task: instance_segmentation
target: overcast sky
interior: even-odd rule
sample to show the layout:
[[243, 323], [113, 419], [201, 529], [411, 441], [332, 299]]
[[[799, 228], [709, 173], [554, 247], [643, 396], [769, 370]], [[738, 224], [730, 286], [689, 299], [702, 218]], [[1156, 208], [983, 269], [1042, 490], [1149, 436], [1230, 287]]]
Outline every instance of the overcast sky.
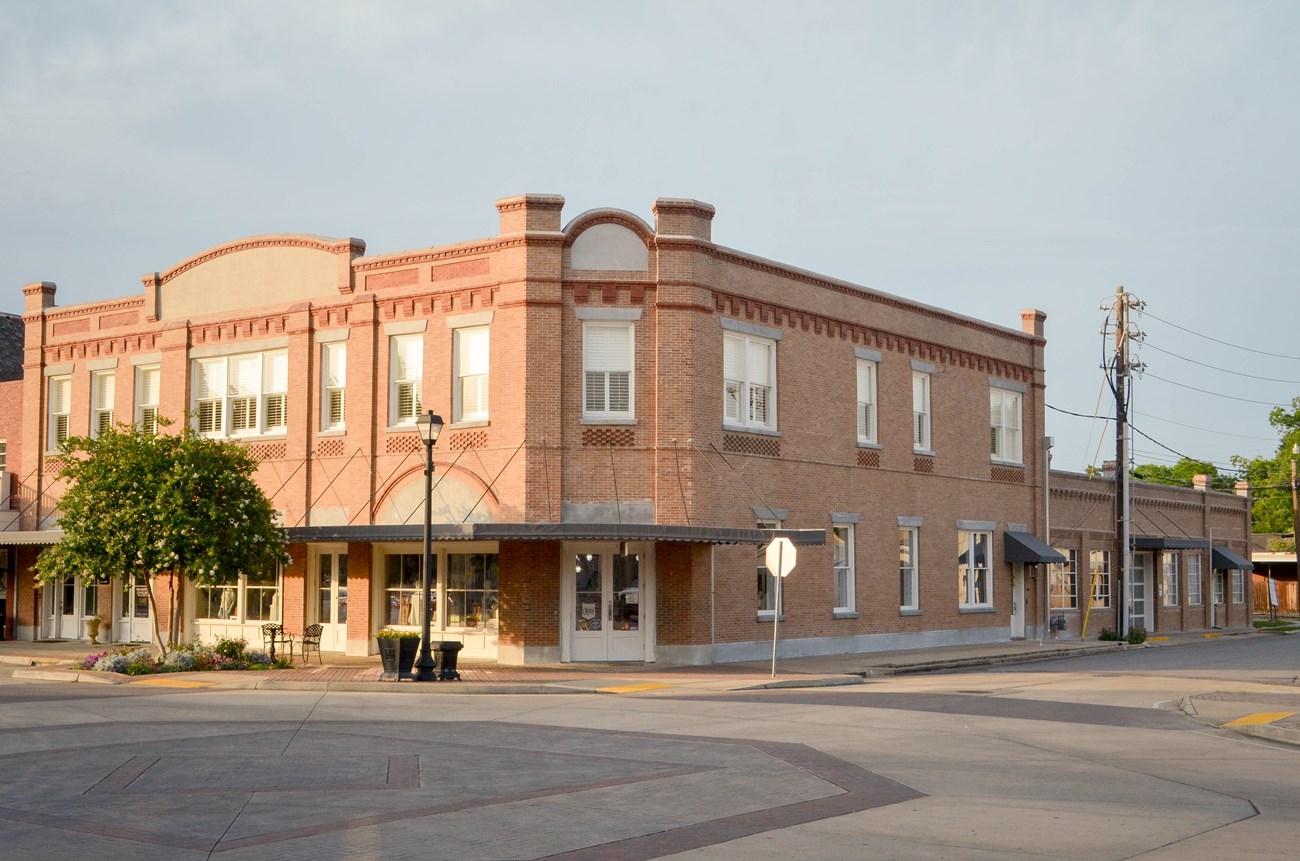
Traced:
[[[1226, 465], [1232, 455], [1271, 454], [1277, 446], [1267, 412], [1300, 394], [1299, 273], [1300, 5], [1293, 2], [702, 2], [137, 2], [49, 2], [0, 5], [0, 311], [21, 312], [23, 283], [57, 281], [60, 306], [136, 294], [144, 273], [160, 271], [214, 244], [261, 233], [299, 232], [364, 238], [374, 254], [495, 235], [495, 199], [529, 191], [565, 195], [565, 220], [595, 206], [624, 208], [648, 220], [659, 196], [694, 197], [717, 206], [713, 239], [721, 244], [1015, 328], [1027, 306], [1047, 312], [1049, 405], [1078, 413], [1114, 415], [1101, 373], [1103, 311], [1120, 284], [1146, 302], [1146, 374], [1135, 383], [1135, 426], [1176, 452]], [[1114, 456], [1113, 425], [1048, 411], [1056, 467], [1076, 470]], [[1137, 462], [1172, 462], [1178, 456], [1138, 436]]]

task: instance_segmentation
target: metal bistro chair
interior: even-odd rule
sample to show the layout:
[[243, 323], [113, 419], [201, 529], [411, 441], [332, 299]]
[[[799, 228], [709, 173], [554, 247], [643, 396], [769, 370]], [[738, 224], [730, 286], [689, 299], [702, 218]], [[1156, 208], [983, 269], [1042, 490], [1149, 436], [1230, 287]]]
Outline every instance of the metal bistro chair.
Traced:
[[285, 635], [281, 624], [275, 623], [267, 623], [262, 626], [264, 645], [273, 659], [277, 656], [277, 645], [284, 645], [289, 647], [289, 657], [292, 658], [293, 640]]
[[320, 643], [323, 627], [321, 624], [311, 624], [306, 627], [301, 638], [301, 654], [305, 664], [309, 651], [313, 650], [317, 653], [318, 659], [318, 663], [324, 663], [320, 651]]

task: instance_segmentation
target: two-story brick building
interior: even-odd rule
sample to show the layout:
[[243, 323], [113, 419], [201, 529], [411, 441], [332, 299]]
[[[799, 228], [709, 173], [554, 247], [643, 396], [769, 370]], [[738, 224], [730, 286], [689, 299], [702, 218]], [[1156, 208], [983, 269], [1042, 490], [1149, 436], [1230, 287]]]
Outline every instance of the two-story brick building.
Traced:
[[595, 660], [706, 662], [762, 657], [770, 648], [776, 598], [755, 549], [782, 528], [801, 546], [797, 567], [785, 582], [781, 631], [785, 655], [1000, 640], [1034, 633], [1043, 620], [1041, 564], [1059, 557], [1043, 543], [1043, 462], [1044, 313], [1021, 311], [1018, 328], [995, 325], [719, 246], [710, 239], [714, 208], [694, 200], [659, 199], [651, 225], [624, 210], [594, 210], [562, 223], [559, 196], [528, 195], [499, 201], [499, 235], [453, 245], [368, 256], [361, 240], [294, 235], [263, 236], [216, 246], [144, 279], [143, 293], [63, 308], [49, 282], [25, 286], [22, 463], [14, 469], [21, 530], [0, 536], [17, 563], [9, 620], [20, 637], [78, 637], [81, 617], [93, 610], [110, 619], [113, 641], [149, 639], [149, 611], [135, 582], [35, 587], [26, 569], [41, 546], [57, 540], [58, 484], [48, 455], [66, 435], [94, 434], [113, 422], [188, 421], [201, 433], [240, 441], [261, 461], [256, 477], [284, 517], [294, 561], [282, 571], [248, 572], [231, 586], [189, 589], [183, 626], [190, 635], [242, 634], [255, 643], [264, 621], [325, 625], [325, 649], [366, 655], [381, 626], [418, 626], [425, 455], [413, 421], [428, 409], [447, 420], [434, 454], [435, 637], [464, 641], [467, 654], [512, 663]]

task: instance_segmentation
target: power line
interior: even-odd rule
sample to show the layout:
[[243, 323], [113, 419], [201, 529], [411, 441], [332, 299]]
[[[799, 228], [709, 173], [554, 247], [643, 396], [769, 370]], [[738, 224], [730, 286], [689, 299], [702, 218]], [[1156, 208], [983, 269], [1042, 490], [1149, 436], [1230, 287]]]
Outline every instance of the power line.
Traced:
[[1199, 388], [1167, 379], [1147, 371], [1143, 375], [1177, 386], [1194, 391], [1236, 401], [1263, 405], [1285, 409], [1289, 409], [1291, 405], [1281, 404], [1270, 401], [1263, 401], [1237, 397]]
[[1300, 361], [1300, 357], [1264, 351], [1242, 346], [1238, 344], [1221, 340], [1163, 319], [1149, 312], [1144, 310], [1142, 314], [1172, 327], [1216, 343], [1260, 355], [1296, 361]]
[[1249, 374], [1220, 367], [1189, 358], [1158, 347], [1146, 340], [1143, 345], [1144, 349], [1151, 349], [1187, 362], [1224, 373], [1256, 380], [1296, 385], [1300, 385], [1300, 380], [1273, 378]]
[[[1200, 431], [1245, 439], [1273, 442], [1276, 441], [1274, 437], [1261, 437], [1249, 435], [1245, 435], [1195, 426], [1183, 423], [1146, 413], [1140, 413], [1145, 418], [1160, 421], [1186, 428]], [[1135, 409], [1135, 415], [1139, 412]]]

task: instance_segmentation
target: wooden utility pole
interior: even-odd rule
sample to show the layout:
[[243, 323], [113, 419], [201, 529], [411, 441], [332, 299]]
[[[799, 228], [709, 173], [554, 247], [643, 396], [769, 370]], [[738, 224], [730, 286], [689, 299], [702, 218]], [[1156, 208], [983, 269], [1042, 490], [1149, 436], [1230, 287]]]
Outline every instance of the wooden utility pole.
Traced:
[[[1116, 401], [1116, 506], [1118, 578], [1117, 585], [1118, 634], [1122, 640], [1127, 637], [1130, 627], [1130, 579], [1132, 575], [1131, 519], [1130, 514], [1128, 397], [1130, 385], [1130, 373], [1136, 365], [1130, 357], [1130, 341], [1139, 336], [1130, 319], [1130, 312], [1145, 306], [1122, 287], [1116, 287], [1114, 310], [1116, 318], [1115, 333], [1115, 354], [1112, 385]], [[1150, 608], [1151, 596], [1145, 595], [1146, 606]]]

